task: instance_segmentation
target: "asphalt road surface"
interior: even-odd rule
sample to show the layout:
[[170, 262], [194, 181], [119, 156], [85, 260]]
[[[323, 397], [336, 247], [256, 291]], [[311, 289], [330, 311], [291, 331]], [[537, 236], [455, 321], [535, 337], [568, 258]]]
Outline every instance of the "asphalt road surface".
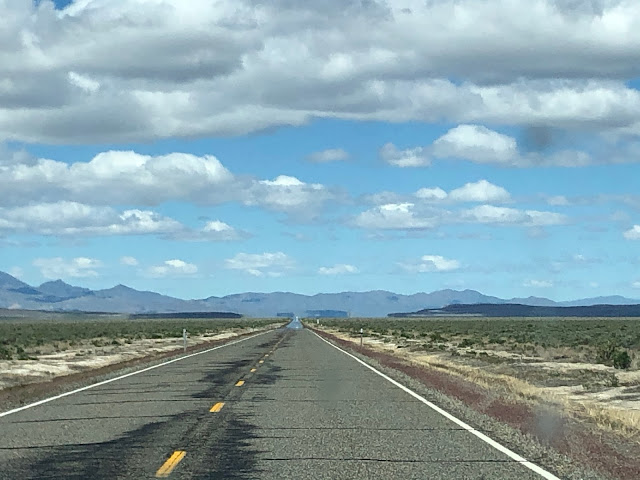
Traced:
[[144, 479], [151, 478], [202, 479], [504, 479], [527, 480], [545, 478], [436, 411], [421, 401], [307, 330], [280, 329], [196, 355], [0, 417], [0, 479]]

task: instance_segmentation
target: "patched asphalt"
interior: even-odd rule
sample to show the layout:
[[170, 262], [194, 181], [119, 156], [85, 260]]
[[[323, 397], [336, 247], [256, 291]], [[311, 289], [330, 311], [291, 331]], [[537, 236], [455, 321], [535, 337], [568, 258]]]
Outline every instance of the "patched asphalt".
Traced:
[[[103, 385], [0, 418], [0, 479], [150, 479], [176, 451], [185, 453], [166, 478], [187, 479], [504, 479], [541, 479], [538, 475], [476, 437], [346, 355], [327, 344], [308, 330], [280, 329], [247, 340]], [[218, 401], [225, 404], [217, 413], [209, 411]], [[235, 386], [240, 379], [245, 385]]]

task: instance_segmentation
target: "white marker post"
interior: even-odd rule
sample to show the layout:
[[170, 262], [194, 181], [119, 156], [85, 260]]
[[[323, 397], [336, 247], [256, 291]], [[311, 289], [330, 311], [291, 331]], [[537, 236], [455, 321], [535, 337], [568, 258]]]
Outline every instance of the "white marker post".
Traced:
[[183, 339], [184, 351], [186, 354], [187, 348], [187, 332], [186, 328], [183, 328]]
[[360, 336], [361, 334], [360, 341], [360, 346], [364, 345], [363, 344], [363, 328], [361, 328], [360, 331]]

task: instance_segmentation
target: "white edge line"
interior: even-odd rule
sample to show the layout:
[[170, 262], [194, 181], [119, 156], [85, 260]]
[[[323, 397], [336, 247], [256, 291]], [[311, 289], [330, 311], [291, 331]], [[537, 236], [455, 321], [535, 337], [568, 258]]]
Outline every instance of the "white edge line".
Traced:
[[208, 349], [187, 355], [182, 356], [165, 362], [109, 379], [51, 397], [4, 412], [0, 413], [0, 418], [31, 408], [74, 394], [113, 382], [135, 375], [149, 371], [163, 366], [189, 358], [207, 353], [218, 349], [236, 344], [270, 332], [273, 330], [268, 330], [254, 335], [227, 343]]
[[357, 357], [330, 342], [310, 329], [310, 331], [323, 341], [338, 350], [347, 355], [375, 373], [412, 396], [462, 428], [509, 457], [533, 471], [548, 480], [561, 480], [560, 478], [545, 470], [539, 466], [527, 460], [489, 437], [426, 399], [415, 392], [386, 375]]

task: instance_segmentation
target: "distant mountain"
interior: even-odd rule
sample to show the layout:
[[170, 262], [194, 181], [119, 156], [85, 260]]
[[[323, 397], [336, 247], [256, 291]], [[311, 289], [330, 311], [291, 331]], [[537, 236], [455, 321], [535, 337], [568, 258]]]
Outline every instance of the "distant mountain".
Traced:
[[254, 317], [274, 317], [279, 313], [286, 312], [303, 316], [328, 315], [332, 313], [339, 316], [383, 317], [392, 312], [414, 312], [424, 309], [439, 309], [449, 305], [489, 304], [493, 305], [511, 303], [542, 307], [590, 305], [604, 303], [620, 305], [640, 303], [640, 301], [617, 296], [562, 302], [555, 302], [545, 298], [533, 297], [507, 300], [492, 296], [488, 296], [474, 290], [454, 290], [448, 289], [425, 293], [404, 295], [382, 290], [360, 292], [322, 293], [310, 296], [286, 292], [262, 293], [247, 292], [220, 297], [214, 296], [196, 300], [184, 300], [147, 291], [139, 291], [121, 284], [109, 289], [95, 290], [70, 285], [60, 280], [44, 283], [38, 287], [30, 286], [6, 273], [0, 272], [0, 308], [15, 308], [56, 311], [82, 311], [142, 314], [192, 312], [232, 312]]
[[0, 289], [16, 289], [25, 287], [29, 287], [29, 285], [4, 272], [0, 272]]
[[616, 317], [640, 317], [640, 304], [630, 305], [609, 305], [603, 304], [599, 305], [567, 306], [541, 306], [504, 303], [502, 304], [480, 304], [468, 305], [456, 304], [437, 309], [423, 309], [419, 311], [408, 313], [390, 313], [388, 317], [418, 317], [441, 316], [474, 316], [497, 317]]
[[631, 299], [617, 295], [612, 296], [602, 296], [572, 301], [565, 301], [557, 303], [562, 306], [573, 306], [596, 305], [626, 305], [636, 303], [640, 303], [640, 301]]
[[72, 286], [60, 280], [44, 282], [36, 289], [40, 292], [54, 297], [63, 298], [73, 298], [85, 295], [89, 295], [93, 292], [90, 289]]

